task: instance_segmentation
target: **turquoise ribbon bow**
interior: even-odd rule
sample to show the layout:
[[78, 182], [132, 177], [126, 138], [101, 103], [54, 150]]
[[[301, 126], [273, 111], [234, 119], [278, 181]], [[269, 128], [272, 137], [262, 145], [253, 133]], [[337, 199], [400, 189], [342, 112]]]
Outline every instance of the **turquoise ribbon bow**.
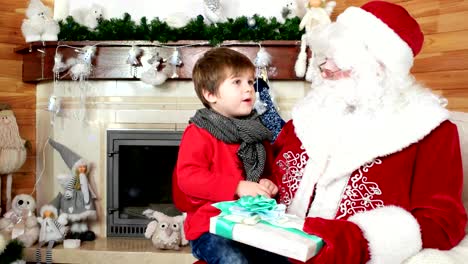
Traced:
[[231, 221], [232, 217], [230, 216], [236, 216], [240, 219], [253, 219], [252, 223], [254, 224], [259, 223], [274, 227], [279, 228], [312, 240], [316, 242], [317, 246], [316, 253], [320, 250], [324, 243], [322, 239], [316, 236], [308, 234], [295, 228], [285, 227], [274, 224], [286, 216], [285, 211], [285, 205], [276, 203], [274, 199], [269, 198], [259, 195], [255, 197], [249, 196], [244, 196], [236, 201], [221, 202], [213, 204], [213, 206], [221, 210], [219, 217], [216, 222], [215, 230], [216, 234], [229, 239], [232, 239], [233, 227], [240, 222], [245, 224], [245, 221]]

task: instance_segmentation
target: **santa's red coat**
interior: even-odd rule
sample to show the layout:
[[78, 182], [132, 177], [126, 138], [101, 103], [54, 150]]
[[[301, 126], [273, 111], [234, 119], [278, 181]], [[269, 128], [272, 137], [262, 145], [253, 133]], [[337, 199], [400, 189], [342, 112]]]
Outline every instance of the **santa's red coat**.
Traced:
[[[423, 137], [406, 146], [381, 156], [375, 155], [367, 162], [357, 167], [350, 173], [334, 169], [334, 165], [340, 167], [340, 161], [334, 163], [333, 155], [329, 155], [321, 165], [307, 150], [314, 153], [313, 144], [308, 147], [297, 137], [298, 132], [292, 119], [285, 125], [274, 146], [276, 160], [274, 172], [280, 191], [280, 201], [289, 206], [289, 211], [307, 217], [303, 230], [323, 238], [326, 244], [319, 254], [308, 262], [313, 263], [364, 263], [370, 260], [371, 263], [397, 263], [418, 252], [421, 248], [449, 249], [458, 244], [465, 234], [466, 215], [461, 200], [463, 173], [462, 168], [458, 134], [456, 126], [448, 121], [443, 121], [433, 129], [426, 132], [421, 128]], [[296, 200], [296, 194], [300, 188], [302, 197]], [[302, 185], [307, 178], [308, 190]], [[348, 160], [357, 159], [353, 155]], [[383, 134], [381, 139], [386, 140]]]

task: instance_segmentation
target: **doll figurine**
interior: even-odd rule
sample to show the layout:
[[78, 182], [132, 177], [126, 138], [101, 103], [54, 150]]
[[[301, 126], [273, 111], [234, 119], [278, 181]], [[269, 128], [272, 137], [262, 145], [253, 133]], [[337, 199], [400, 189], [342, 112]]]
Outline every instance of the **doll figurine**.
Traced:
[[63, 145], [49, 138], [49, 142], [61, 155], [66, 164], [71, 168], [71, 175], [67, 174], [59, 175], [58, 180], [60, 184], [64, 189], [64, 193], [59, 193], [50, 204], [57, 209], [59, 216], [65, 213], [70, 225], [70, 237], [86, 241], [91, 241], [95, 239], [95, 234], [88, 227], [88, 222], [96, 219], [97, 216], [94, 201], [96, 197], [95, 193], [91, 187], [88, 180], [90, 172], [91, 164]]
[[306, 49], [308, 45], [306, 40], [310, 34], [314, 34], [313, 30], [332, 23], [331, 22], [330, 16], [334, 9], [336, 5], [336, 1], [316, 0], [309, 0], [306, 6], [307, 11], [301, 21], [299, 26], [299, 30], [305, 29], [305, 34], [302, 35], [301, 41], [301, 45], [299, 54], [295, 64], [295, 72], [297, 77], [305, 77], [306, 80], [312, 82], [315, 78], [312, 68], [317, 66], [317, 61], [314, 54], [309, 58], [309, 62], [307, 67], [307, 56]]
[[37, 219], [41, 226], [39, 237], [39, 243], [36, 249], [36, 262], [39, 263], [41, 262], [41, 247], [47, 244], [46, 255], [46, 263], [51, 263], [52, 259], [52, 249], [55, 244], [63, 241], [65, 236], [68, 229], [66, 226], [67, 222], [67, 214], [65, 213], [61, 214], [58, 218], [58, 211], [54, 206], [50, 205], [44, 205], [40, 211], [40, 215]]

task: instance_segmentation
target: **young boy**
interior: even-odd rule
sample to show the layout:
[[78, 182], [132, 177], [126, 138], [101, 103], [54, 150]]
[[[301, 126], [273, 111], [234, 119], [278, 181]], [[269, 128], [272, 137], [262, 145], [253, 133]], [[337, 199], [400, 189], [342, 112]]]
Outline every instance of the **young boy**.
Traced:
[[184, 205], [175, 204], [187, 212], [184, 228], [186, 237], [191, 243], [193, 256], [208, 263], [287, 263], [286, 258], [209, 233], [209, 219], [221, 212], [211, 205], [217, 202], [235, 200], [242, 196], [251, 195], [251, 196], [262, 195], [273, 197], [278, 191], [277, 185], [264, 177], [270, 175], [271, 154], [268, 144], [271, 134], [267, 128], [263, 126], [253, 109], [255, 100], [254, 81], [255, 68], [249, 58], [239, 52], [226, 48], [213, 48], [204, 54], [195, 64], [192, 75], [196, 93], [206, 108], [199, 109], [192, 118], [182, 137], [176, 169], [176, 182], [185, 200]]

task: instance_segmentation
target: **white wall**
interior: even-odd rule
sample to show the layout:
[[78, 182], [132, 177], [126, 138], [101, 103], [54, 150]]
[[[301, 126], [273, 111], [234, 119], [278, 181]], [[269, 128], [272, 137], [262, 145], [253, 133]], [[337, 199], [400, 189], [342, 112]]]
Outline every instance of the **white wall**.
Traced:
[[[181, 13], [190, 18], [193, 18], [203, 13], [203, 0], [174, 0], [170, 1], [152, 0], [60, 0], [55, 0], [54, 16], [56, 19], [65, 17], [70, 14], [75, 10], [79, 8], [89, 7], [93, 4], [101, 5], [105, 11], [105, 18], [120, 17], [126, 12], [130, 14], [134, 21], [139, 21], [143, 15], [150, 20], [156, 17], [164, 19], [177, 13]], [[258, 14], [264, 17], [276, 17], [281, 19], [281, 10], [288, 4], [295, 7], [298, 2], [300, 7], [304, 6], [305, 0], [221, 0], [221, 4], [223, 8], [224, 13], [227, 17], [250, 16]]]

